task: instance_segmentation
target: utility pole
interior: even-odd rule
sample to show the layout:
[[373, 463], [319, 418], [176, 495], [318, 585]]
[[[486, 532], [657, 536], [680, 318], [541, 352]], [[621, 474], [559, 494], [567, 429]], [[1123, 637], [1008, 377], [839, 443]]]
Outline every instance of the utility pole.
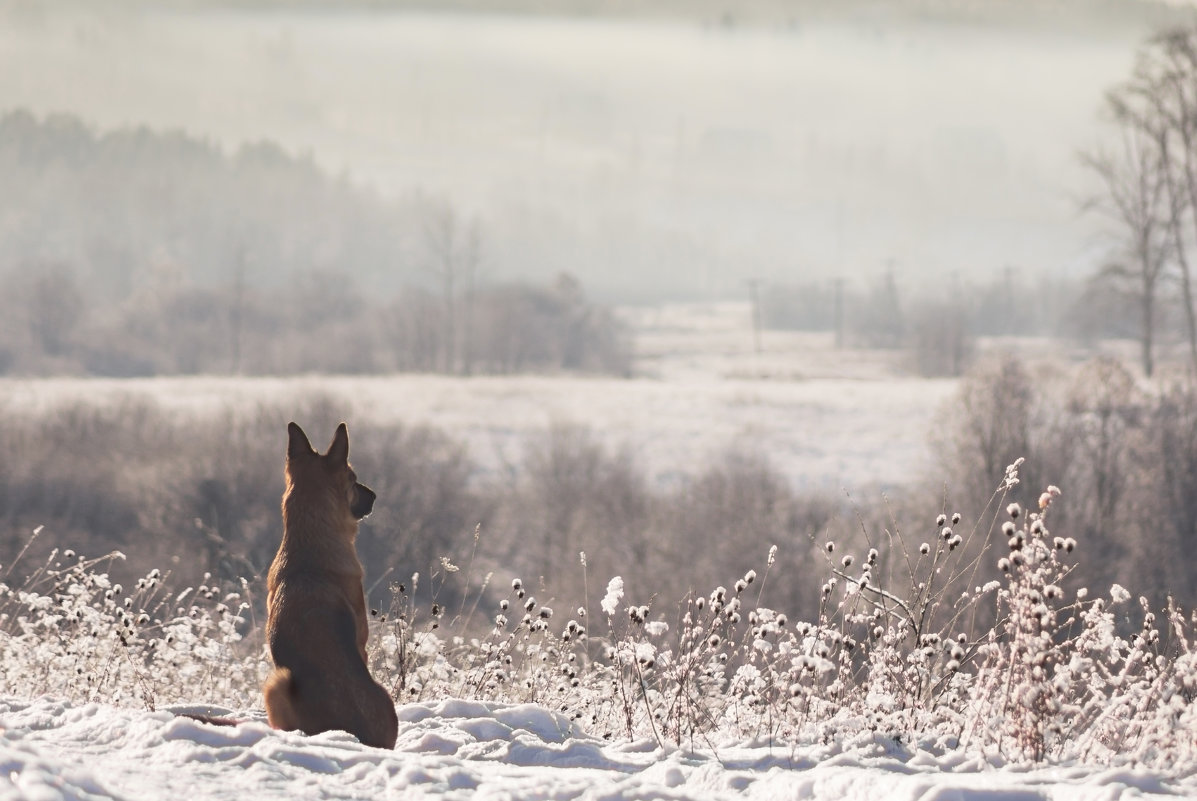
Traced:
[[900, 347], [904, 334], [904, 323], [899, 302], [899, 297], [895, 271], [896, 259], [890, 257], [886, 262], [886, 270], [883, 281], [884, 298], [883, 303], [889, 308], [885, 309], [889, 316], [886, 334], [889, 338], [888, 347], [895, 348]]
[[833, 318], [834, 334], [835, 338], [834, 343], [835, 349], [843, 349], [845, 342], [844, 315], [844, 278], [837, 278], [833, 280], [834, 293]]
[[761, 332], [762, 324], [759, 291], [759, 287], [760, 283], [759, 279], [750, 279], [747, 281], [750, 291], [752, 310], [752, 321], [754, 345], [754, 353], [759, 356], [762, 352], [761, 339]]
[[231, 313], [230, 325], [232, 341], [231, 346], [231, 371], [235, 376], [241, 372], [242, 346], [242, 339], [245, 309], [246, 275], [246, 248], [243, 241], [238, 241], [234, 271], [233, 298], [233, 307]]

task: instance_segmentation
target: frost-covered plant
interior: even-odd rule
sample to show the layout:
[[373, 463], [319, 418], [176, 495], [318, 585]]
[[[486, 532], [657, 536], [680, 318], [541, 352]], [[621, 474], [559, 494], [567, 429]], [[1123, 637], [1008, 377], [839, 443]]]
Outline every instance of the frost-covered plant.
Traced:
[[[449, 697], [548, 706], [601, 736], [710, 746], [754, 736], [792, 742], [872, 737], [915, 747], [968, 749], [1014, 761], [1071, 759], [1196, 767], [1197, 655], [1191, 645], [1194, 620], [1174, 605], [1157, 612], [1116, 584], [1103, 598], [1070, 586], [1079, 549], [1075, 540], [1048, 532], [1048, 517], [1060, 491], [1049, 487], [1032, 513], [1004, 498], [1017, 481], [1016, 463], [996, 496], [1008, 519], [968, 527], [960, 515], [941, 513], [926, 534], [910, 543], [896, 523], [881, 537], [868, 536], [860, 559], [828, 542], [826, 576], [811, 588], [822, 599], [814, 620], [793, 619], [766, 598], [778, 550], [770, 549], [760, 574], [751, 570], [708, 592], [693, 592], [675, 606], [656, 597], [638, 598], [619, 575], [611, 578], [595, 610], [553, 597], [543, 579], [534, 588], [515, 577], [500, 589], [490, 573], [475, 581], [472, 555], [462, 571], [446, 557], [424, 576], [393, 584], [391, 608], [371, 611], [370, 666], [398, 703]], [[11, 564], [0, 586], [0, 656], [6, 693], [147, 705], [190, 700], [242, 707], [258, 704], [265, 660], [246, 585], [230, 588], [167, 589], [165, 576], [153, 570], [127, 591], [108, 578], [116, 554], [93, 560], [58, 551], [21, 583], [10, 587]], [[811, 579], [777, 575], [772, 581]], [[438, 598], [454, 598], [450, 610]]]
[[1057, 680], [1070, 645], [1060, 629], [1060, 616], [1064, 611], [1064, 593], [1060, 586], [1070, 569], [1062, 557], [1073, 550], [1072, 543], [1057, 538], [1053, 548], [1045, 522], [1045, 513], [1059, 491], [1053, 487], [1040, 498], [1041, 511], [1024, 514], [1022, 507], [1014, 502], [1007, 507], [1009, 518], [1002, 527], [1009, 554], [998, 561], [998, 567], [1007, 577], [1007, 583], [997, 594], [998, 622], [981, 641], [974, 691], [976, 696], [969, 722], [970, 736], [982, 730], [984, 742], [994, 743], [1001, 753], [1021, 759], [1042, 760], [1064, 735], [1061, 685]]
[[[817, 619], [794, 621], [763, 603], [765, 581], [753, 571], [708, 593], [689, 595], [671, 618], [629, 597], [621, 577], [609, 582], [597, 626], [587, 632], [585, 607], [564, 625], [549, 622], [518, 579], [487, 634], [424, 654], [422, 692], [551, 704], [608, 737], [644, 737], [687, 744], [753, 736], [830, 740], [863, 732], [945, 748], [975, 748], [1017, 761], [1072, 757], [1107, 759], [1120, 753], [1154, 765], [1194, 759], [1192, 744], [1175, 734], [1175, 721], [1190, 720], [1197, 677], [1188, 645], [1189, 620], [1173, 608], [1168, 614], [1173, 653], [1165, 654], [1154, 614], [1142, 603], [1141, 631], [1123, 635], [1130, 619], [1111, 610], [1128, 606], [1129, 594], [1115, 587], [1112, 606], [1080, 589], [1066, 590], [1075, 562], [1076, 541], [1050, 535], [1045, 517], [1059, 492], [1053, 487], [1041, 497], [1039, 511], [1028, 514], [1017, 504], [1006, 505], [1007, 523], [958, 535], [961, 516], [940, 514], [933, 538], [907, 550], [899, 530], [871, 547], [861, 560], [840, 555], [834, 542], [825, 546], [830, 574], [819, 590], [823, 599]], [[1015, 463], [995, 500], [1018, 484]], [[775, 562], [776, 549], [767, 556], [764, 577]], [[981, 583], [990, 570], [1003, 578]]]
[[48, 694], [81, 700], [138, 703], [152, 709], [158, 704], [207, 699], [244, 707], [256, 703], [264, 666], [259, 648], [243, 640], [248, 604], [243, 598], [248, 586], [228, 592], [207, 584], [177, 591], [168, 590], [163, 573], [153, 569], [128, 589], [110, 579], [105, 567], [124, 558], [118, 551], [90, 560], [70, 550], [56, 550], [16, 588], [8, 583], [16, 564], [8, 566], [4, 584], [0, 582], [0, 665], [5, 693], [28, 696]]

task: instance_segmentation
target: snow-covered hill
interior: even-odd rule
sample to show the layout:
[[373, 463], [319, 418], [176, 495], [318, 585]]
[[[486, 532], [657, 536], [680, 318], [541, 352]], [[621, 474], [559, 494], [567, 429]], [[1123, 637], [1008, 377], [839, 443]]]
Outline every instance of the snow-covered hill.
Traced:
[[99, 705], [5, 699], [0, 704], [0, 799], [182, 799], [197, 801], [317, 798], [562, 799], [918, 799], [1001, 800], [1197, 797], [1197, 779], [1126, 767], [1058, 767], [1011, 769], [954, 751], [938, 757], [922, 750], [913, 754], [891, 741], [862, 738], [849, 743], [795, 747], [759, 742], [691, 749], [659, 748], [654, 741], [603, 742], [538, 705], [509, 706], [456, 700], [401, 706], [399, 740], [394, 753], [366, 747], [338, 732], [312, 737], [269, 730], [260, 711], [236, 712], [249, 721], [229, 729], [175, 716], [171, 711], [141, 712]]

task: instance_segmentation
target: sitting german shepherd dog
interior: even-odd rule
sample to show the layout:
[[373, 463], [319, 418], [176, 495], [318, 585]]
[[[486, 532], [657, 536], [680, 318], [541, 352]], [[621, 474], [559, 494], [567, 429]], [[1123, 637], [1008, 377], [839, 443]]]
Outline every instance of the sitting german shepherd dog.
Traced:
[[274, 668], [264, 684], [265, 707], [271, 727], [313, 734], [329, 730], [344, 730], [356, 736], [363, 744], [390, 749], [395, 746], [398, 724], [394, 705], [387, 691], [372, 678], [366, 660], [368, 621], [363, 586], [363, 569], [355, 550], [358, 521], [371, 512], [376, 494], [359, 482], [348, 460], [349, 442], [345, 423], [339, 425], [326, 455], [317, 453], [300, 427], [293, 422], [288, 425], [289, 441], [285, 466], [286, 488], [282, 498], [283, 537], [268, 574], [267, 639]]

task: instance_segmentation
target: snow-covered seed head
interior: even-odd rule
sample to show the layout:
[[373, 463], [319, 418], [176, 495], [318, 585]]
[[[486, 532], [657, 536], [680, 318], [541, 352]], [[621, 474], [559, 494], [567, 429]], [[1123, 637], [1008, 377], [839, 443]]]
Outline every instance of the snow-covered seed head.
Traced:
[[1011, 560], [1007, 558], [1000, 558], [997, 564], [998, 568], [1004, 573], [1008, 573], [1011, 568]]
[[712, 634], [708, 639], [708, 646], [712, 649], [718, 649], [722, 643], [720, 636], [716, 634]]
[[833, 541], [829, 541], [825, 544], [825, 548], [828, 553], [832, 553], [835, 548], [835, 544]]
[[952, 516], [951, 521], [953, 525], [958, 525], [962, 518], [960, 512], [955, 512]]
[[947, 515], [942, 513], [937, 516], [936, 523], [937, 527], [942, 528], [947, 522]]
[[946, 541], [950, 540], [953, 535], [953, 531], [950, 527], [944, 526], [941, 531], [941, 537]]
[[514, 578], [511, 584], [513, 591], [519, 592], [518, 591], [522, 590], [522, 581], [518, 578]]
[[747, 583], [742, 578], [735, 583], [734, 587], [736, 594], [742, 593], [747, 587]]
[[750, 569], [744, 576], [743, 579], [747, 584], [752, 584], [755, 580], [757, 575], [755, 571]]
[[1016, 502], [1008, 505], [1006, 510], [1012, 519], [1017, 519], [1022, 513], [1022, 507]]
[[851, 555], [845, 555], [841, 561], [842, 565], [846, 568], [850, 567], [853, 563], [854, 559]]
[[878, 559], [879, 555], [878, 551], [874, 548], [869, 550], [867, 557], [867, 564], [871, 566], [876, 564]]
[[919, 550], [920, 554], [924, 556], [928, 555], [930, 552], [930, 545], [925, 542], [920, 545]]

